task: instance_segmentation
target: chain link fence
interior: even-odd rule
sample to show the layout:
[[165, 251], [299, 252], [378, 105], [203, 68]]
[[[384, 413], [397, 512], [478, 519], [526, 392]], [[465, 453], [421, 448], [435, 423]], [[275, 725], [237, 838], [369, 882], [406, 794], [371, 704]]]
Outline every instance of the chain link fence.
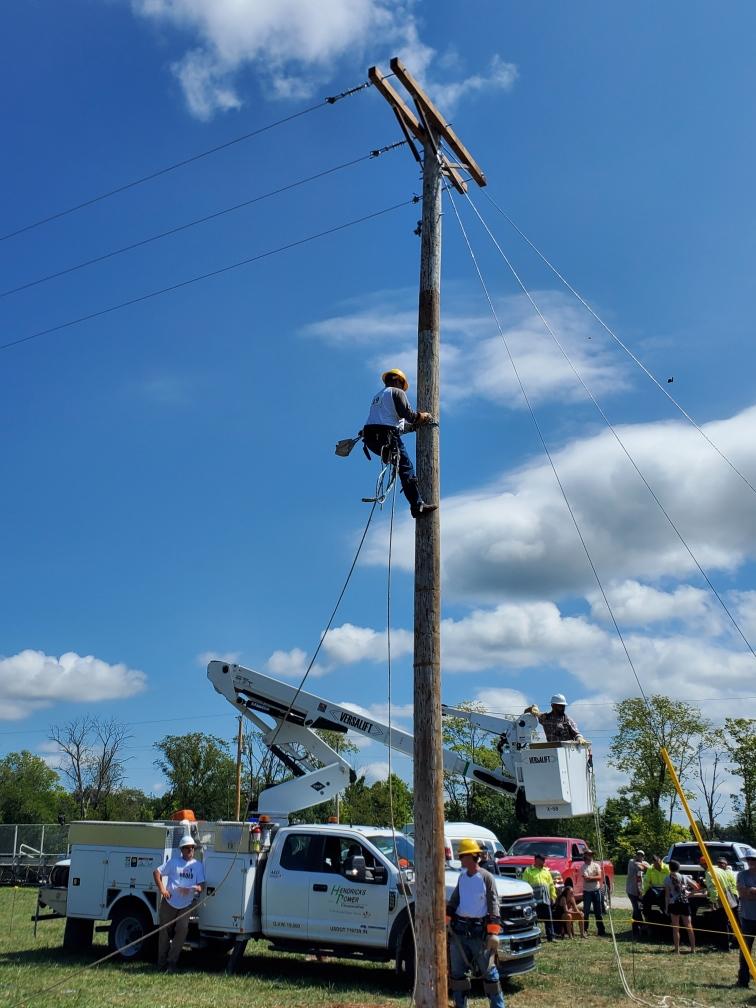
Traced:
[[46, 877], [51, 867], [61, 858], [66, 856], [68, 849], [68, 826], [55, 824], [0, 824], [0, 885], [37, 885], [41, 878]]

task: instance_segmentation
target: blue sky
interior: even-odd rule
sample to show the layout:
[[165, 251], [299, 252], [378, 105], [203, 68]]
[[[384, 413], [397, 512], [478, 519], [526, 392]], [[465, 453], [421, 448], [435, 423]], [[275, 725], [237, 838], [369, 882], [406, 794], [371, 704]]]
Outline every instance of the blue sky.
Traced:
[[[44, 753], [47, 728], [88, 712], [132, 724], [130, 782], [149, 791], [162, 788], [151, 745], [165, 734], [201, 729], [231, 738], [234, 716], [205, 680], [205, 656], [236, 655], [243, 664], [295, 680], [328, 619], [367, 516], [361, 502], [375, 474], [359, 454], [337, 460], [332, 445], [360, 428], [383, 367], [399, 363], [414, 377], [419, 208], [407, 206], [324, 239], [1, 352], [4, 514], [0, 528], [0, 752], [26, 747]], [[756, 481], [752, 363], [755, 142], [749, 110], [756, 83], [751, 50], [756, 14], [745, 2], [567, 6], [482, 2], [469, 5], [331, 0], [263, 10], [251, 0], [74, 0], [18, 4], [6, 16], [5, 101], [3, 234], [310, 106], [365, 80], [368, 67], [398, 54], [424, 82], [486, 172], [490, 193], [746, 475]], [[442, 448], [445, 701], [474, 699], [506, 712], [562, 689], [600, 752], [612, 733], [611, 702], [638, 691], [606, 619], [448, 203], [444, 219]], [[731, 713], [756, 717], [753, 658], [726, 618], [467, 206], [458, 203], [529, 394], [646, 688], [698, 701], [718, 724]], [[756, 523], [751, 492], [522, 242], [477, 188], [470, 195], [749, 640], [756, 638]], [[4, 291], [367, 154], [401, 138], [386, 103], [371, 89], [0, 244]], [[419, 190], [418, 171], [406, 150], [396, 150], [190, 230], [1, 299], [2, 344], [409, 200]], [[379, 517], [309, 688], [333, 700], [385, 712], [386, 511]], [[393, 586], [396, 716], [411, 717], [412, 527], [400, 498]], [[365, 749], [357, 762], [379, 777], [386, 750]], [[607, 768], [600, 790], [610, 793], [618, 781]]]

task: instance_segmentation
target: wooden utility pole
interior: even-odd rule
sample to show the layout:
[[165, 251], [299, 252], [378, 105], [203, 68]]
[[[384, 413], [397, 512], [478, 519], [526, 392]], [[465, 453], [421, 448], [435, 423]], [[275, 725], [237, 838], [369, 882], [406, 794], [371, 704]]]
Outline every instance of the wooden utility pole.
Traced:
[[241, 777], [242, 755], [243, 736], [242, 723], [242, 716], [239, 714], [238, 719], [237, 746], [236, 771], [236, 790], [235, 813], [235, 821], [240, 821], [241, 805]]
[[[448, 1004], [446, 940], [445, 929], [443, 757], [442, 748], [440, 623], [441, 615], [440, 569], [440, 509], [416, 520], [414, 618], [414, 800], [416, 876], [415, 923], [417, 966], [415, 1000], [418, 1008], [439, 1008]], [[418, 326], [417, 409], [440, 417], [440, 300], [442, 189], [444, 176], [462, 194], [468, 185], [458, 171], [463, 168], [480, 185], [485, 185], [485, 177], [432, 102], [398, 59], [391, 59], [391, 69], [413, 100], [418, 116], [376, 67], [370, 69], [369, 78], [391, 105], [416, 160], [422, 162], [423, 188]], [[417, 468], [421, 498], [432, 503], [440, 503], [439, 426], [421, 426], [417, 433]], [[443, 153], [442, 141], [460, 161], [451, 164]], [[422, 145], [422, 158], [413, 141]]]

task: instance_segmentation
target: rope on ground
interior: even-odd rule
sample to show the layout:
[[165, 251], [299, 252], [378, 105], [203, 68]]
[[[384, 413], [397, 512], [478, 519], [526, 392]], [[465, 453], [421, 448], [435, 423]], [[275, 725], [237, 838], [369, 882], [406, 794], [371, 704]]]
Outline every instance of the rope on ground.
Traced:
[[514, 221], [493, 199], [485, 189], [484, 194], [491, 204], [504, 218], [591, 315], [616, 343], [670, 401], [681, 414], [698, 432], [710, 446], [745, 484], [756, 494], [756, 487], [724, 452], [708, 435], [670, 392], [598, 314], [593, 308], [544, 254], [518, 226]]

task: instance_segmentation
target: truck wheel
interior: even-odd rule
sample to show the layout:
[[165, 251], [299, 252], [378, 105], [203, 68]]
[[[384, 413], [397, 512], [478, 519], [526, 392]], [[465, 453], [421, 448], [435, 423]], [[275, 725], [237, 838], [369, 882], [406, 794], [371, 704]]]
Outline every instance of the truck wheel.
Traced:
[[108, 934], [108, 948], [110, 952], [118, 952], [117, 958], [124, 962], [129, 962], [141, 959], [154, 959], [156, 947], [155, 937], [143, 938], [155, 928], [147, 910], [137, 905], [115, 908]]
[[396, 971], [401, 980], [409, 989], [413, 989], [415, 984], [415, 947], [411, 931], [408, 930], [403, 938], [398, 951], [396, 961]]
[[87, 951], [91, 948], [93, 937], [94, 921], [80, 918], [67, 917], [64, 928], [63, 947], [66, 951], [77, 952]]

